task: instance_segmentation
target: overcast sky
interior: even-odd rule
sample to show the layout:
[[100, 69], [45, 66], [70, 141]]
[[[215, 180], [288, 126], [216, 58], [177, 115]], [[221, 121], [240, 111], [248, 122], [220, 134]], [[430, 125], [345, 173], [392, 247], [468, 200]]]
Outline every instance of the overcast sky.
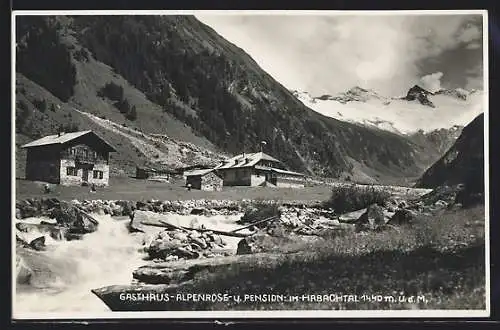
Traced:
[[478, 15], [405, 15], [372, 16], [278, 15], [196, 15], [199, 20], [211, 27], [221, 35], [247, 52], [259, 65], [287, 88], [307, 91], [314, 96], [342, 92], [356, 85], [372, 89], [389, 96], [398, 96], [405, 93], [412, 85], [419, 83], [428, 89], [455, 88], [482, 89], [483, 58], [482, 39], [482, 17]]

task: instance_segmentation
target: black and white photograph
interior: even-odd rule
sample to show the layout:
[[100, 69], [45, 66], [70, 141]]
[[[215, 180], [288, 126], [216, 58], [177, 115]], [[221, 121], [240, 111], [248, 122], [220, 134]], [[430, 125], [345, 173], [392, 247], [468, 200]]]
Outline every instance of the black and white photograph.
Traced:
[[488, 19], [486, 10], [424, 11], [185, 11], [13, 11], [12, 16], [12, 169], [12, 287], [13, 319], [228, 317], [233, 318], [332, 317], [486, 317], [490, 315], [489, 258], [488, 139]]

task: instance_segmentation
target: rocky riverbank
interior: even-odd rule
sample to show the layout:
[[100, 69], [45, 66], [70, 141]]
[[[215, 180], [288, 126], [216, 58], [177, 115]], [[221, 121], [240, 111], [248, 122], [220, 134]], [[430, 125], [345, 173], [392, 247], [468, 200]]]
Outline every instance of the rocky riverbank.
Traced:
[[[229, 215], [236, 214], [243, 211], [250, 205], [257, 201], [244, 199], [239, 201], [229, 200], [208, 200], [201, 199], [197, 200], [164, 201], [156, 200], [137, 201], [121, 200], [85, 200], [81, 201], [75, 200], [65, 202], [78, 206], [87, 213], [108, 214], [114, 216], [130, 216], [135, 210], [150, 211], [158, 213], [163, 213], [168, 212], [186, 215], [188, 214], [209, 216], [214, 215]], [[56, 198], [43, 198], [37, 199], [31, 198], [16, 201], [16, 219], [22, 219], [32, 217], [52, 217], [54, 210], [60, 209], [61, 201]], [[300, 200], [294, 201], [279, 202], [270, 200], [272, 201], [258, 201], [260, 203], [280, 204], [286, 207], [301, 206], [299, 207], [321, 208], [321, 201]]]
[[[461, 206], [455, 202], [458, 189], [450, 188], [426, 194], [418, 198], [406, 199], [400, 196], [393, 196], [382, 204], [373, 204], [363, 209], [336, 215], [335, 210], [326, 208], [320, 202], [296, 201], [282, 203], [274, 201], [234, 201], [216, 200], [160, 201], [156, 200], [142, 201], [107, 200], [63, 201], [52, 198], [16, 201], [16, 226], [18, 237], [18, 249], [25, 251], [35, 251], [43, 256], [46, 236], [56, 240], [70, 240], [79, 239], [98, 230], [99, 224], [92, 221], [92, 215], [105, 215], [125, 220], [123, 224], [131, 235], [140, 235], [143, 241], [136, 248], [145, 252], [144, 264], [133, 272], [134, 288], [154, 286], [151, 290], [157, 290], [157, 285], [180, 285], [185, 282], [189, 282], [192, 275], [203, 270], [198, 265], [231, 264], [247, 255], [261, 254], [277, 256], [305, 247], [312, 240], [328, 239], [345, 232], [384, 231], [413, 222], [420, 215]], [[30, 265], [23, 260], [23, 253], [17, 253], [17, 265], [18, 283], [30, 282]], [[267, 206], [274, 210], [269, 219], [253, 219], [249, 210]], [[106, 302], [109, 290], [105, 287], [93, 291]], [[204, 221], [216, 218], [223, 219], [216, 222]], [[30, 220], [35, 217], [41, 219], [38, 223]], [[251, 224], [255, 220], [260, 220], [258, 225]]]

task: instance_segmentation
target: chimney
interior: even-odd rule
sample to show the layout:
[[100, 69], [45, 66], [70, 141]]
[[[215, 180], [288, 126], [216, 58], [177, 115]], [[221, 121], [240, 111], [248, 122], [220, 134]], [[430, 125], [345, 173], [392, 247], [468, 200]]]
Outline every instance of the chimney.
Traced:
[[268, 144], [267, 143], [266, 141], [261, 141], [260, 144], [260, 152], [263, 152], [264, 150], [264, 146]]

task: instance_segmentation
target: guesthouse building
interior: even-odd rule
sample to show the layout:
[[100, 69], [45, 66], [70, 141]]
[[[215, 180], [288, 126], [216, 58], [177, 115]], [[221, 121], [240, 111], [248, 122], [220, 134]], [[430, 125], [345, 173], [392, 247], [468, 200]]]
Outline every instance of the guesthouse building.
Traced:
[[37, 140], [33, 141], [21, 147], [27, 150], [26, 165], [26, 179], [64, 185], [88, 185], [93, 184], [97, 186], [107, 186], [109, 183], [109, 154], [116, 151], [111, 145], [91, 130], [67, 133], [62, 132], [58, 134], [46, 136]]
[[263, 152], [255, 153], [243, 153], [228, 159], [218, 166], [213, 169], [219, 176], [223, 178], [223, 186], [265, 186], [286, 187], [297, 188], [304, 187], [305, 178], [304, 174], [288, 170], [281, 161]]

